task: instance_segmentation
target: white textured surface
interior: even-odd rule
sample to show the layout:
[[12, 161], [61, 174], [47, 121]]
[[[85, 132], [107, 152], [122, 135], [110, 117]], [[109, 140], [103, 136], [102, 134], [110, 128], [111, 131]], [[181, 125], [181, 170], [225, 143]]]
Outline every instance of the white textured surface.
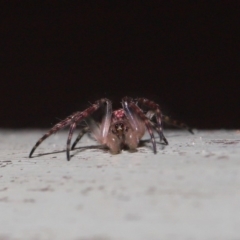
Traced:
[[[58, 133], [41, 144], [34, 154], [34, 158], [29, 159], [28, 154], [34, 144], [45, 131], [1, 131], [0, 136], [0, 239], [62, 239], [85, 240], [160, 240], [203, 239], [234, 240], [240, 239], [240, 131], [199, 131], [194, 136], [183, 131], [167, 131], [165, 135], [171, 144], [163, 149], [158, 144], [158, 154], [154, 155], [150, 147], [141, 147], [137, 153], [124, 152], [119, 155], [113, 155], [98, 149], [76, 150], [70, 162], [66, 162], [66, 152], [52, 153], [64, 149], [67, 136], [67, 132]], [[81, 142], [78, 146], [92, 145], [94, 143], [86, 137]], [[38, 156], [39, 153], [50, 153], [50, 154]]]

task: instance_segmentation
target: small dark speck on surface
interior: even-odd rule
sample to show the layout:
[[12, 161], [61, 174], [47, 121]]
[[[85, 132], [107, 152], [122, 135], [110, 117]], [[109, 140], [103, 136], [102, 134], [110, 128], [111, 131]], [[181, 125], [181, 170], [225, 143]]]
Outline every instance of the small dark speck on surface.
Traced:
[[118, 196], [117, 194], [117, 199], [121, 201], [130, 201], [130, 197], [126, 195], [120, 194]]
[[240, 140], [236, 139], [237, 140], [229, 140], [224, 139], [220, 140], [211, 140], [212, 143], [223, 144], [236, 144], [240, 143]]
[[0, 202], [9, 202], [9, 201], [8, 197], [2, 197], [1, 199], [0, 197]]
[[179, 152], [179, 155], [184, 156], [188, 153], [185, 152]]
[[229, 157], [225, 155], [221, 156], [220, 156], [216, 159], [229, 159]]
[[83, 205], [79, 204], [76, 208], [78, 210], [82, 210], [83, 209]]
[[73, 177], [69, 176], [64, 176], [61, 178], [66, 179], [71, 179]]
[[212, 153], [208, 153], [210, 154], [205, 155], [205, 158], [211, 157], [216, 155]]
[[147, 195], [151, 195], [155, 193], [156, 193], [156, 188], [154, 187], [149, 187], [146, 192]]
[[100, 190], [104, 190], [106, 188], [102, 185], [97, 188]]
[[43, 188], [29, 189], [29, 191], [36, 191], [45, 192], [49, 192], [50, 191], [51, 192], [55, 190], [53, 189], [52, 188], [48, 186], [48, 187]]
[[110, 238], [102, 236], [94, 236], [92, 237], [82, 237], [75, 239], [78, 240], [110, 240]]
[[84, 189], [80, 192], [84, 195], [85, 195], [92, 190], [94, 189], [92, 187], [88, 187]]
[[131, 221], [137, 221], [141, 219], [139, 215], [133, 214], [127, 214], [125, 217], [126, 220]]
[[35, 203], [36, 202], [35, 199], [24, 199], [23, 202], [28, 203]]

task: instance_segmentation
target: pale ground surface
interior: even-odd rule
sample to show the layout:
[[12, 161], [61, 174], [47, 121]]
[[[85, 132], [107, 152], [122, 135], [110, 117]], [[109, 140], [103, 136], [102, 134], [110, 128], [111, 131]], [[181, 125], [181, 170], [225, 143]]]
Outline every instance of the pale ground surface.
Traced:
[[[58, 133], [42, 143], [35, 153], [33, 158], [29, 159], [28, 154], [35, 143], [45, 131], [12, 131], [0, 130], [0, 240], [22, 239], [93, 240], [191, 240], [199, 239], [235, 240], [240, 240], [240, 131], [198, 131], [194, 136], [184, 131], [166, 131], [165, 135], [169, 141], [170, 145], [166, 147], [158, 145], [158, 153], [154, 156], [150, 145], [146, 147], [141, 147], [137, 153], [129, 153], [125, 151], [119, 155], [113, 155], [98, 149], [89, 149], [85, 150], [77, 148], [70, 162], [66, 162], [66, 152], [53, 153], [64, 149], [67, 136], [67, 132]], [[88, 146], [95, 143], [85, 137], [78, 146]], [[50, 153], [46, 155], [37, 156], [39, 153]]]

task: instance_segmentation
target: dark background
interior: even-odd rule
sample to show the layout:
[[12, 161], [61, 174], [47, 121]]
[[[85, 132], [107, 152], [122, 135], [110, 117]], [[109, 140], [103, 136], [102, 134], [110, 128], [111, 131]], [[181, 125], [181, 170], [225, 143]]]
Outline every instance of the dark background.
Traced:
[[112, 99], [116, 108], [120, 107], [120, 101], [123, 96], [146, 97], [159, 103], [164, 113], [181, 120], [196, 128], [239, 128], [240, 115], [239, 110], [240, 99], [239, 94], [239, 60], [240, 1], [143, 1], [87, 1], [6, 1], [1, 6], [1, 31], [0, 112], [0, 127], [7, 128], [50, 127], [58, 121], [75, 111], [84, 109], [92, 102], [102, 97], [107, 97]]

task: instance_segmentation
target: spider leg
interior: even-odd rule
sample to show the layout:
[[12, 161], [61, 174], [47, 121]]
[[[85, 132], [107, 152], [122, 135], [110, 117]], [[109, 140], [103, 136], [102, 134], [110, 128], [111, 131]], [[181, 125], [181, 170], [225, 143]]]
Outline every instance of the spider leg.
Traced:
[[110, 101], [106, 102], [107, 105], [105, 109], [105, 114], [101, 124], [100, 130], [101, 128], [101, 136], [104, 142], [105, 142], [105, 140], [108, 134], [111, 123], [112, 109], [112, 105]]
[[71, 150], [73, 150], [78, 142], [79, 142], [86, 132], [87, 133], [89, 131], [89, 127], [87, 127], [89, 126], [85, 127], [81, 129], [79, 134], [78, 135], [76, 139], [72, 145]]
[[194, 134], [193, 130], [188, 125], [177, 120], [171, 119], [170, 117], [163, 115], [162, 116], [162, 120], [166, 123], [173, 126], [180, 128], [186, 129], [188, 131], [192, 134]]
[[112, 110], [112, 103], [109, 101], [107, 101], [106, 104], [104, 111], [103, 118], [99, 121], [101, 122], [96, 122], [94, 119], [90, 118], [87, 119], [86, 122], [89, 127], [91, 133], [94, 138], [101, 144], [106, 144], [110, 126], [111, 122]]
[[58, 131], [67, 126], [71, 123], [73, 118], [75, 118], [73, 117], [81, 112], [77, 112], [69, 116], [68, 117], [57, 124], [52, 128], [45, 134], [40, 138], [32, 149], [29, 155], [29, 157], [30, 159], [32, 155], [38, 146], [47, 138]]
[[150, 120], [154, 115], [156, 118], [157, 123], [155, 127], [158, 134], [159, 134], [160, 140], [163, 140], [166, 145], [168, 145], [168, 142], [163, 133], [162, 124], [162, 116], [159, 105], [156, 103], [147, 99], [143, 98], [139, 98], [135, 100], [138, 101], [136, 102], [144, 105], [151, 109], [147, 115], [148, 118], [148, 115], [151, 116]]
[[73, 122], [70, 127], [69, 132], [68, 138], [67, 141], [67, 147], [66, 151], [67, 155], [67, 159], [69, 162], [70, 158], [70, 148], [72, 136], [75, 129], [77, 125], [76, 122]]
[[[41, 138], [40, 138], [32, 149], [29, 155], [29, 157], [31, 157], [37, 147], [47, 138], [54, 133], [67, 126], [71, 124], [68, 140], [69, 141], [71, 142], [72, 133], [76, 127], [76, 124], [82, 121], [88, 117], [94, 112], [98, 109], [104, 104], [106, 103], [109, 104], [110, 102], [111, 101], [105, 98], [97, 101], [92, 106], [81, 112], [77, 112], [71, 115], [57, 124], [52, 128]], [[70, 141], [69, 139], [70, 137]]]
[[73, 150], [78, 142], [83, 136], [86, 132], [87, 133], [90, 129], [91, 131], [95, 137], [99, 142], [104, 144], [106, 142], [104, 141], [108, 133], [109, 128], [110, 126], [112, 111], [112, 105], [110, 101], [109, 101], [105, 103], [107, 104], [107, 105], [105, 109], [104, 116], [100, 125], [98, 124], [92, 119], [91, 118], [86, 120], [86, 122], [88, 126], [81, 129], [81, 130], [78, 136], [73, 144], [71, 148], [71, 150]]
[[[151, 125], [158, 133], [159, 134], [160, 133], [161, 134], [160, 127], [159, 129], [158, 124], [154, 123], [155, 122], [150, 121]], [[167, 146], [168, 144], [168, 142], [164, 135], [162, 133], [162, 136], [160, 138], [161, 141], [162, 139]]]
[[156, 143], [154, 135], [152, 130], [152, 126], [149, 119], [147, 118], [143, 112], [134, 102], [131, 98], [125, 97], [122, 100], [122, 105], [126, 115], [129, 120], [129, 121], [135, 128], [134, 130], [138, 131], [138, 125], [135, 119], [136, 116], [140, 118], [145, 124], [145, 125], [147, 128], [150, 135], [154, 153], [156, 154], [157, 150], [156, 149]]

